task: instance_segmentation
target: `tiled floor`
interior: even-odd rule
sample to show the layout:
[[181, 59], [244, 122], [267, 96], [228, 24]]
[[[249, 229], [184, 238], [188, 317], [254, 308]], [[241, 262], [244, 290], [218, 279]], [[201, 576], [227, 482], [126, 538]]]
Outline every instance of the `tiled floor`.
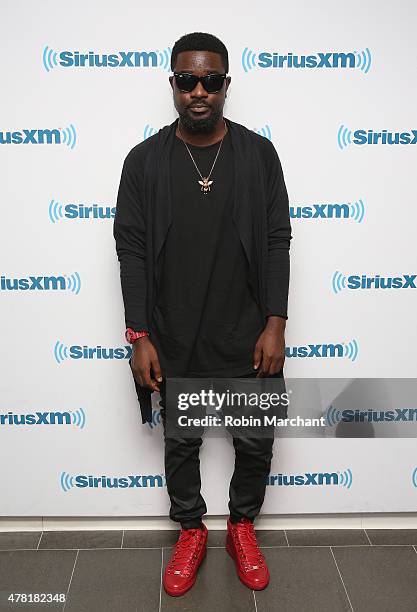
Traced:
[[[200, 568], [196, 584], [186, 595], [178, 598], [169, 597], [161, 587], [162, 571], [170, 556], [170, 548], [178, 536], [178, 531], [93, 531], [0, 533], [0, 611], [63, 610], [67, 612], [157, 612], [161, 610], [224, 612], [234, 611], [331, 612], [347, 611], [364, 612], [417, 612], [417, 530], [340, 530], [315, 530], [257, 531], [259, 543], [267, 560], [271, 576], [270, 583], [266, 590], [254, 592], [242, 585], [236, 576], [233, 562], [224, 549], [225, 531], [209, 532], [209, 550]], [[7, 604], [7, 596], [11, 593], [65, 593], [66, 604]]]

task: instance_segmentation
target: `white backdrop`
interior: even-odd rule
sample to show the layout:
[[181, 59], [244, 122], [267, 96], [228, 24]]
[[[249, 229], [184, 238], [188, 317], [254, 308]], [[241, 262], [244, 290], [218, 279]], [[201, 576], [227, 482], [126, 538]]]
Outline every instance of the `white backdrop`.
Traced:
[[[417, 126], [415, 1], [386, 2], [354, 0], [347, 5], [326, 1], [226, 3], [214, 0], [201, 11], [190, 3], [110, 1], [60, 3], [44, 0], [34, 3], [2, 0], [0, 151], [2, 228], [0, 245], [1, 355], [0, 410], [1, 516], [97, 516], [166, 515], [169, 508], [164, 476], [162, 432], [155, 393], [153, 426], [143, 425], [128, 362], [118, 264], [112, 232], [114, 208], [123, 160], [133, 146], [176, 117], [169, 81], [169, 51], [180, 35], [198, 30], [217, 34], [229, 49], [231, 82], [224, 115], [272, 139], [281, 159], [292, 209], [291, 279], [285, 377], [414, 377], [416, 373], [416, 287], [355, 289], [353, 275], [390, 278], [416, 274], [416, 146], [411, 143]], [[350, 485], [268, 486], [263, 513], [412, 511], [416, 509], [416, 442], [411, 439], [277, 439], [272, 474], [351, 473]], [[228, 485], [233, 463], [232, 439], [206, 439], [201, 452], [203, 490], [210, 514], [226, 514]], [[306, 59], [316, 67], [267, 66], [274, 54]], [[360, 144], [373, 130], [406, 140], [409, 144]], [[335, 356], [303, 356], [302, 346], [340, 344]], [[90, 52], [118, 66], [73, 65], [77, 55]], [[115, 488], [93, 487], [88, 477], [120, 478], [136, 475]], [[149, 54], [149, 65], [133, 65], [132, 50]]]

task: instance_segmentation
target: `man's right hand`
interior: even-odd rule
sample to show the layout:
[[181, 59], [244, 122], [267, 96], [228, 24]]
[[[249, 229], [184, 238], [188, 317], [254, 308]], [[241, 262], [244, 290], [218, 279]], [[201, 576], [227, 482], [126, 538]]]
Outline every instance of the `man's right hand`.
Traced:
[[[159, 392], [159, 383], [162, 382], [162, 374], [158, 355], [155, 347], [147, 336], [136, 339], [132, 346], [131, 368], [135, 379], [140, 385], [155, 391]], [[155, 378], [151, 378], [152, 372]]]

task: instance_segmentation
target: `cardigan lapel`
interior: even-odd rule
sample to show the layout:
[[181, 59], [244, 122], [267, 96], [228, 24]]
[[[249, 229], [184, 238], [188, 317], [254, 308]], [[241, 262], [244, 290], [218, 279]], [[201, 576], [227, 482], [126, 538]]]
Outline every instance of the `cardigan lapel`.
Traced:
[[252, 213], [251, 208], [249, 179], [251, 171], [250, 155], [251, 149], [249, 143], [245, 142], [245, 134], [238, 124], [228, 119], [225, 119], [230, 131], [230, 138], [234, 156], [234, 163], [233, 167], [234, 177], [234, 189], [233, 220], [235, 224], [247, 258], [250, 267], [252, 260]]

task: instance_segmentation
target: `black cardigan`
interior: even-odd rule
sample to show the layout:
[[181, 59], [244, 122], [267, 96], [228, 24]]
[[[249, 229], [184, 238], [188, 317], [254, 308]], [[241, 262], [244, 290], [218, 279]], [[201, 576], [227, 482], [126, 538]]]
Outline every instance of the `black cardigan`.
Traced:
[[[123, 164], [113, 228], [117, 256], [120, 263], [120, 275], [126, 326], [136, 330], [149, 329], [156, 300], [155, 290], [158, 271], [158, 258], [171, 222], [170, 154], [174, 141], [178, 118], [172, 124], [165, 126], [152, 136], [135, 146], [128, 154]], [[287, 319], [287, 307], [290, 270], [289, 253], [291, 234], [288, 197], [280, 160], [273, 144], [266, 138], [240, 124], [225, 118], [228, 127], [234, 155], [234, 167], [230, 169], [235, 178], [233, 216], [249, 265], [248, 280], [256, 297], [265, 320], [270, 315], [277, 315]], [[143, 423], [152, 421], [151, 391], [134, 381], [140, 405]]]

